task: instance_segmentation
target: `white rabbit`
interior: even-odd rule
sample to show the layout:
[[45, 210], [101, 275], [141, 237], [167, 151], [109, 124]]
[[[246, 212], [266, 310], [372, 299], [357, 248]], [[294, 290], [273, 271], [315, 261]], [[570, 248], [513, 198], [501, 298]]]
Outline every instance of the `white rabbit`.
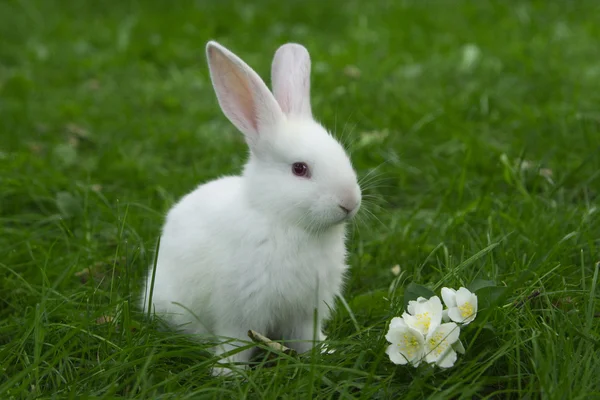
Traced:
[[[285, 44], [276, 51], [272, 66], [273, 95], [262, 80], [247, 64], [218, 43], [210, 41], [206, 48], [211, 79], [221, 108], [226, 116], [244, 135], [250, 150], [249, 158], [241, 176], [223, 177], [201, 185], [180, 200], [168, 213], [162, 233], [156, 268], [151, 309], [171, 324], [200, 337], [216, 336], [248, 341], [247, 332], [252, 329], [276, 339], [293, 341], [287, 344], [299, 352], [310, 350], [316, 340], [324, 340], [321, 327], [342, 287], [346, 270], [345, 223], [357, 213], [361, 203], [361, 192], [355, 172], [343, 147], [318, 123], [313, 120], [310, 103], [310, 58], [306, 48], [297, 44]], [[229, 362], [248, 362], [250, 350], [225, 355], [241, 343], [234, 340], [216, 347], [217, 354], [226, 356]], [[151, 267], [146, 281], [145, 304], [150, 300]]]

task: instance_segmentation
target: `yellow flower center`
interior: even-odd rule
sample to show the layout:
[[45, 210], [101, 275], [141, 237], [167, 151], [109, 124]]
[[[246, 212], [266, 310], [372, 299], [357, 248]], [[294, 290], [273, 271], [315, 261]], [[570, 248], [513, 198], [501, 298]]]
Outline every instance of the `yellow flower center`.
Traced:
[[417, 325], [422, 326], [426, 331], [430, 329], [429, 328], [431, 323], [431, 317], [428, 312], [425, 312], [420, 314], [416, 314], [415, 316], [417, 320]]
[[404, 335], [403, 333], [403, 341], [397, 345], [402, 348], [408, 359], [412, 359], [415, 355], [415, 350], [419, 347], [419, 343], [414, 335], [410, 335], [405, 333]]
[[429, 340], [429, 347], [430, 347], [432, 352], [433, 352], [437, 355], [439, 355], [448, 348], [449, 345], [447, 340], [445, 339], [445, 335], [441, 332], [436, 332]]
[[466, 319], [466, 318], [471, 317], [474, 313], [474, 309], [473, 305], [469, 302], [465, 302], [464, 304], [458, 307], [459, 310], [462, 317]]

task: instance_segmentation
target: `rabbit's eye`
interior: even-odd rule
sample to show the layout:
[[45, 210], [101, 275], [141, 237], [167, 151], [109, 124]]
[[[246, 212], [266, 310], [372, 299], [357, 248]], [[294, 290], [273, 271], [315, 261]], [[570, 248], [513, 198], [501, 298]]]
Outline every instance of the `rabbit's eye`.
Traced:
[[303, 177], [308, 177], [309, 173], [309, 170], [307, 165], [303, 162], [297, 162], [292, 165], [292, 171], [296, 176]]

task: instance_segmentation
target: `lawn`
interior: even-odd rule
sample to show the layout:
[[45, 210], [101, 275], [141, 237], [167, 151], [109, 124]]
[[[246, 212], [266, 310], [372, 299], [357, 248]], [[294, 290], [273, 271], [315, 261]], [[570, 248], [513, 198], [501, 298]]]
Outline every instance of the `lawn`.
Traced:
[[[600, 196], [600, 62], [598, 56], [600, 6], [595, 0], [561, 1], [378, 0], [312, 1], [159, 1], [1, 0], [0, 9], [0, 399], [55, 398], [280, 398], [583, 399], [600, 398]], [[280, 355], [235, 378], [211, 377], [212, 358], [203, 345], [147, 320], [136, 306], [142, 276], [152, 261], [165, 211], [200, 182], [239, 172], [246, 159], [246, 143], [220, 111], [208, 75], [203, 46], [214, 38], [243, 58], [268, 82], [271, 59], [278, 46], [290, 40], [307, 46], [313, 58], [312, 99], [314, 116], [347, 144], [367, 199], [349, 234], [350, 271], [343, 297], [326, 329], [334, 354]], [[387, 323], [404, 311], [405, 288], [414, 282], [438, 293], [441, 287], [481, 285], [479, 317], [461, 333], [467, 352], [449, 369], [393, 365], [385, 354]]]

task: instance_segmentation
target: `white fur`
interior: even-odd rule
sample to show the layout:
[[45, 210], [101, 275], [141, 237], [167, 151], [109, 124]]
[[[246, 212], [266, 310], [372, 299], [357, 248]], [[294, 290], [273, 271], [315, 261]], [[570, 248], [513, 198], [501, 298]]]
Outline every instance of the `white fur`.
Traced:
[[[288, 103], [282, 108], [256, 73], [235, 55], [216, 43], [208, 42], [207, 53], [214, 87], [223, 112], [244, 134], [250, 148], [250, 156], [241, 176], [224, 177], [201, 185], [183, 198], [169, 211], [162, 233], [152, 299], [153, 310], [173, 325], [193, 334], [227, 337], [247, 341], [247, 330], [252, 329], [277, 339], [306, 341], [287, 343], [301, 353], [312, 348], [315, 329], [318, 341], [324, 339], [321, 327], [342, 288], [346, 268], [345, 224], [360, 208], [361, 195], [355, 173], [343, 148], [324, 128], [312, 119], [308, 94], [310, 63], [306, 49], [296, 44], [283, 45], [277, 52], [274, 62], [274, 75], [283, 76], [283, 67], [290, 70], [286, 79], [273, 79], [274, 91]], [[311, 170], [310, 178], [294, 176], [291, 165], [296, 162], [305, 162]], [[249, 350], [228, 356], [228, 361], [248, 362]], [[232, 350], [238, 343], [234, 342], [216, 347], [217, 354]], [[145, 303], [150, 293], [151, 268], [146, 280]], [[317, 326], [313, 323], [315, 309], [318, 313]], [[340, 206], [352, 210], [348, 215]]]
[[[311, 119], [312, 115], [310, 100], [310, 74], [311, 66], [309, 53], [303, 46], [296, 44], [287, 44], [279, 48], [275, 54], [272, 66], [272, 77], [273, 93], [283, 112], [287, 114], [293, 114], [306, 117]], [[297, 96], [290, 95], [293, 93], [301, 93]], [[296, 79], [301, 76], [304, 79]]]

